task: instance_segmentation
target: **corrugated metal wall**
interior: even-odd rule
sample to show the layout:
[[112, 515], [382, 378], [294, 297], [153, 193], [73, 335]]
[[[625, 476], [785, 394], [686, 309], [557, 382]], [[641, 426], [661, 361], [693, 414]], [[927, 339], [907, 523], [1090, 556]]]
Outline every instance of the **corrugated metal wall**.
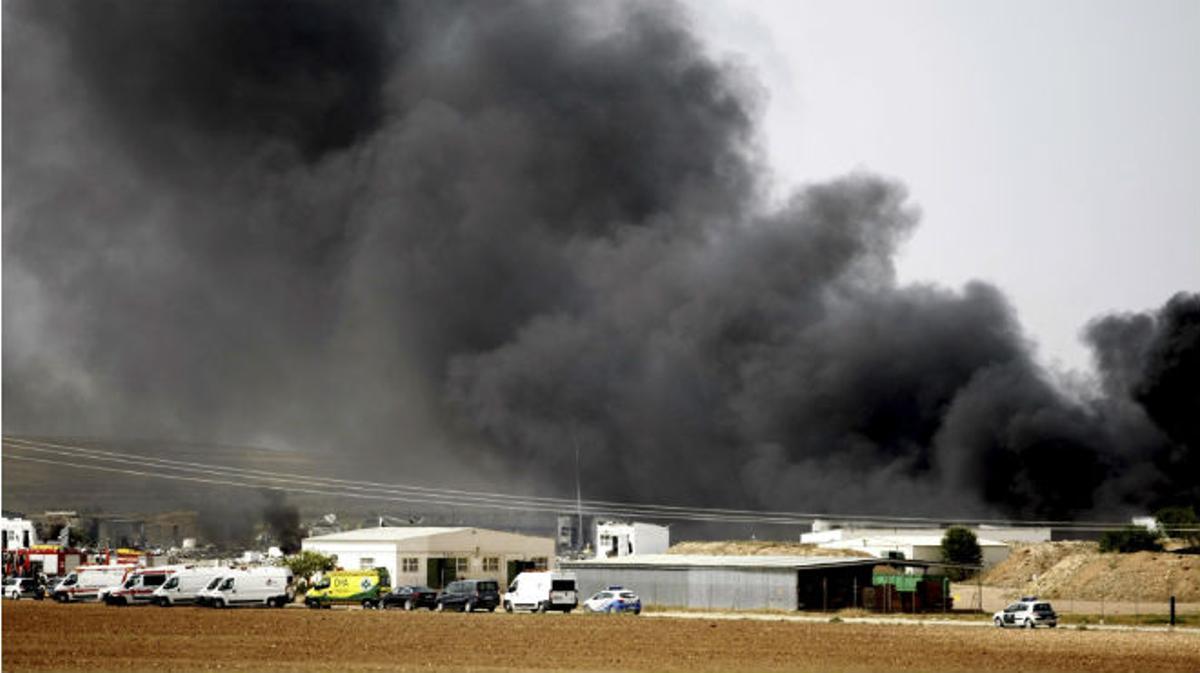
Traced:
[[797, 606], [797, 570], [790, 568], [586, 568], [568, 568], [576, 573], [582, 600], [610, 585], [621, 585], [637, 593], [645, 605], [715, 609], [772, 609], [795, 610]]

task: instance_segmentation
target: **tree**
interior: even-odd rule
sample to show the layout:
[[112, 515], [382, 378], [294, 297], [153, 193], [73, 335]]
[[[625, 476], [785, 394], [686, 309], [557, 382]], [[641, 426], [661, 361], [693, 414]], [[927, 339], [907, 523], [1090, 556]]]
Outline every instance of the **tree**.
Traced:
[[1139, 527], [1130, 526], [1122, 529], [1105, 531], [1102, 535], [1099, 542], [1099, 550], [1104, 553], [1114, 552], [1119, 553], [1130, 553], [1140, 551], [1162, 551], [1162, 545], [1158, 542], [1159, 535], [1155, 532]]
[[1161, 531], [1168, 537], [1181, 539], [1192, 545], [1200, 545], [1200, 521], [1193, 507], [1174, 506], [1161, 509], [1153, 514]]
[[[969, 529], [962, 527], [949, 527], [946, 532], [941, 543], [941, 549], [942, 561], [946, 563], [976, 566], [982, 565], [982, 550], [978, 542], [977, 536]], [[963, 568], [948, 568], [946, 575], [956, 581], [964, 579], [971, 574], [971, 569]]]
[[320, 572], [327, 572], [335, 569], [335, 561], [333, 557], [312, 551], [302, 551], [291, 556], [286, 557], [282, 564], [289, 568], [297, 579], [303, 579], [306, 584], [310, 583], [312, 576]]

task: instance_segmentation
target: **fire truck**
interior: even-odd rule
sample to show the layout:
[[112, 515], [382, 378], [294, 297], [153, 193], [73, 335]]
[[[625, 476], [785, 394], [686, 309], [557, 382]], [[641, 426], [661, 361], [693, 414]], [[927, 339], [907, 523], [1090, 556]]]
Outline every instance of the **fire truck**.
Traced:
[[77, 549], [55, 545], [34, 545], [28, 548], [15, 549], [4, 552], [3, 571], [5, 576], [35, 577], [41, 574], [48, 576], [66, 576], [78, 566], [86, 562], [86, 553]]

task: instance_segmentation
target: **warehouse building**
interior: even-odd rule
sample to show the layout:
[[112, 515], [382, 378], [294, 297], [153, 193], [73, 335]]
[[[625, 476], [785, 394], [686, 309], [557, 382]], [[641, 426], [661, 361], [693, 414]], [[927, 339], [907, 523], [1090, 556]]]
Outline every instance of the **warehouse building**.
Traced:
[[522, 570], [552, 568], [554, 563], [555, 540], [486, 529], [465, 527], [377, 527], [334, 533], [306, 538], [302, 542], [302, 549], [335, 556], [339, 567], [346, 569], [388, 568], [394, 585], [415, 584], [439, 588], [456, 579], [493, 579], [505, 585]]
[[[562, 562], [563, 569], [576, 572], [580, 594], [589, 595], [613, 585], [626, 587], [638, 594], [646, 606], [727, 609], [831, 610], [858, 607], [899, 610], [906, 606], [915, 611], [942, 608], [946, 585], [940, 575], [927, 574], [931, 564], [918, 561], [849, 557], [759, 556], [716, 556], [660, 554]], [[893, 596], [897, 592], [908, 592], [907, 603], [899, 598], [882, 601], [883, 596]], [[905, 582], [896, 582], [897, 576], [914, 578]]]

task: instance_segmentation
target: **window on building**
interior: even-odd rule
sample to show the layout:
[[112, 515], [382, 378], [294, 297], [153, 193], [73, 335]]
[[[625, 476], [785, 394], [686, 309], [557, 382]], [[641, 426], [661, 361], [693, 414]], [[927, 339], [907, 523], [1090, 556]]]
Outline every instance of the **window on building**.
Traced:
[[457, 574], [463, 574], [468, 572], [469, 568], [469, 558], [461, 557], [463, 558], [455, 558], [455, 568]]
[[414, 557], [402, 558], [402, 572], [407, 573], [419, 573], [419, 559]]
[[500, 567], [500, 561], [499, 557], [485, 557], [483, 560], [483, 572], [498, 572]]
[[373, 557], [361, 557], [360, 564], [360, 569], [371, 569], [375, 567], [375, 561]]
[[534, 570], [546, 570], [548, 567], [548, 561], [547, 557], [535, 557], [530, 560], [534, 565]]

